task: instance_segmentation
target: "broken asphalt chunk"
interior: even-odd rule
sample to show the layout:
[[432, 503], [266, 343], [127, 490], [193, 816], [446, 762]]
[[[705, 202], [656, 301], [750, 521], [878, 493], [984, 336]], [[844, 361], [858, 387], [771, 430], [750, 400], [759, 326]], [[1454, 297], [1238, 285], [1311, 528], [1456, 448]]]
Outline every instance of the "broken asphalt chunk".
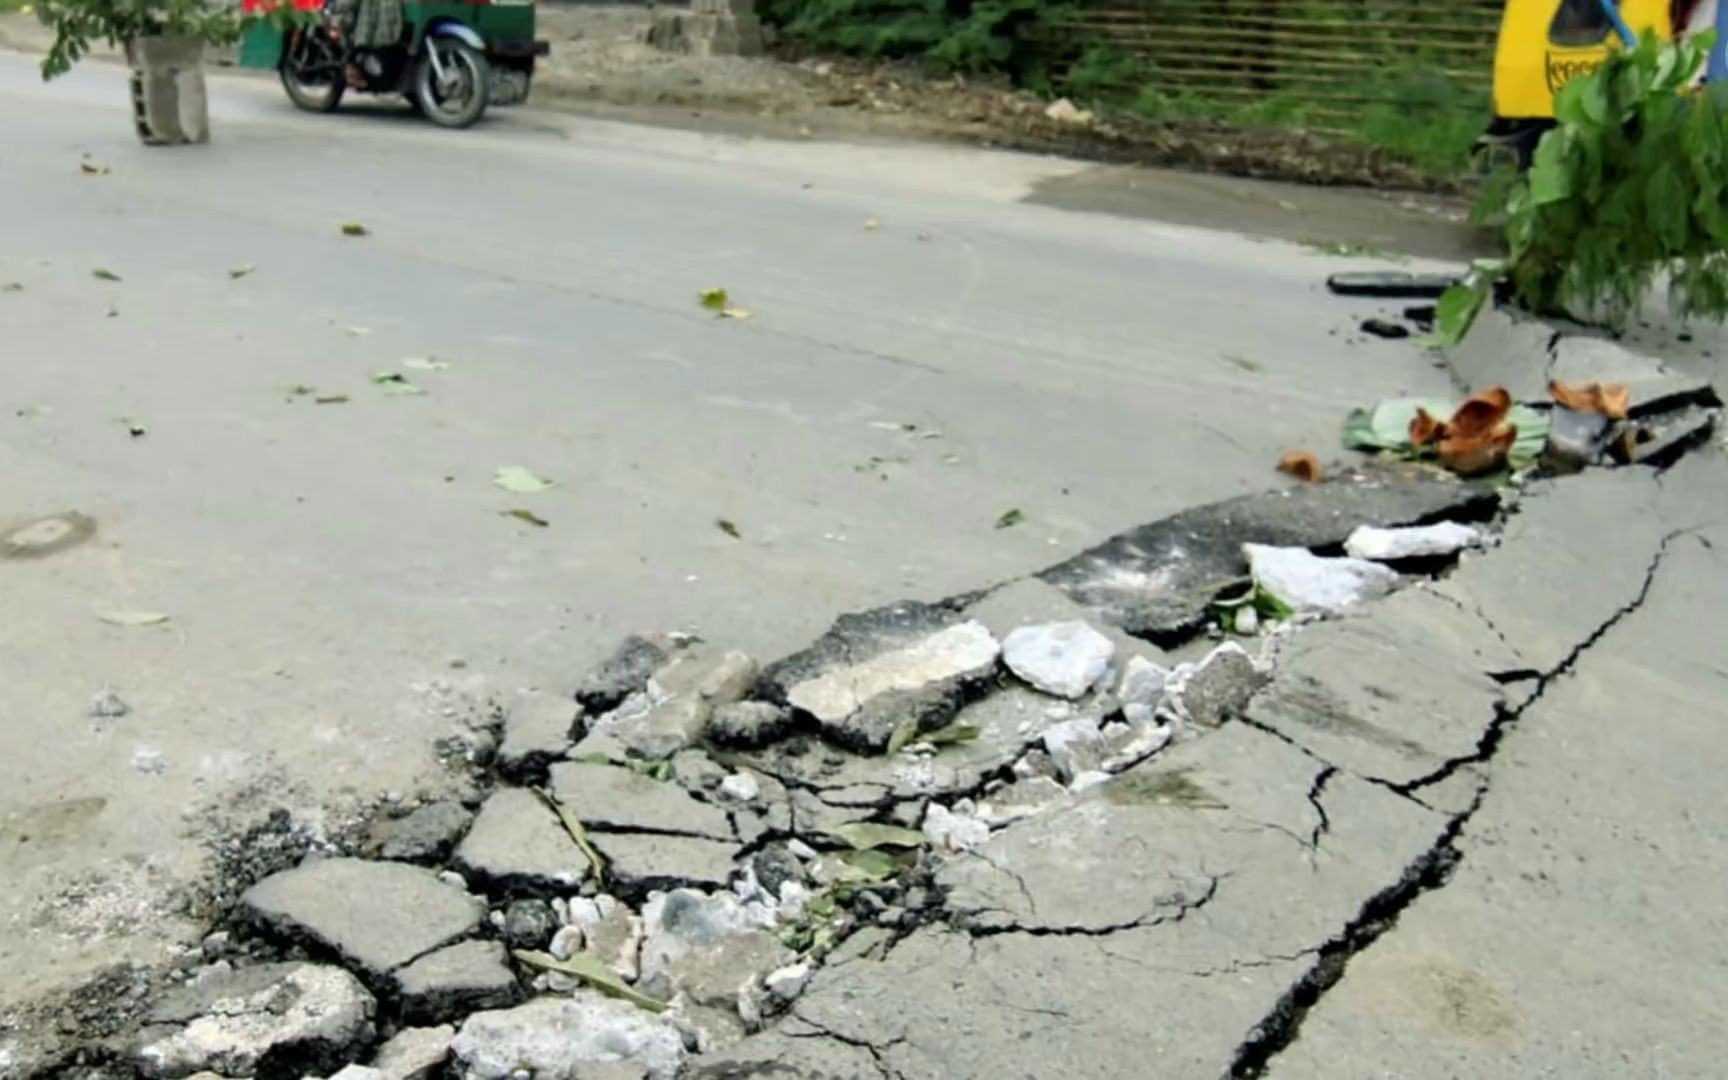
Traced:
[[403, 1019], [412, 1023], [434, 1023], [456, 1018], [476, 1010], [509, 1006], [519, 1000], [523, 993], [499, 941], [464, 941], [432, 952], [397, 971], [392, 979]]
[[339, 968], [305, 963], [264, 964], [237, 970], [223, 964], [203, 970], [189, 985], [170, 992], [150, 1010], [131, 1061], [143, 1076], [165, 1080], [210, 1071], [226, 1076], [282, 1077], [335, 1070], [373, 1037], [374, 999], [353, 975]]
[[762, 676], [767, 694], [810, 715], [831, 739], [862, 752], [881, 752], [908, 718], [920, 731], [940, 727], [950, 719], [969, 694], [995, 673], [1001, 646], [980, 622], [964, 620], [950, 610], [910, 601], [842, 617], [812, 646], [771, 666]]
[[400, 863], [333, 857], [274, 874], [248, 889], [241, 898], [242, 909], [249, 918], [282, 937], [311, 943], [338, 953], [347, 962], [372, 977], [380, 977], [441, 945], [474, 932], [484, 915], [480, 900], [448, 885], [430, 871]]
[[460, 803], [453, 800], [441, 800], [418, 808], [401, 817], [383, 820], [374, 825], [370, 838], [371, 849], [382, 859], [408, 862], [437, 863], [447, 857], [468, 827], [474, 815]]
[[1182, 641], [1206, 625], [1208, 606], [1221, 592], [1247, 575], [1248, 567], [1240, 546], [1245, 543], [1305, 547], [1340, 545], [1357, 525], [1391, 526], [1420, 523], [1441, 518], [1486, 518], [1499, 503], [1492, 490], [1414, 467], [1373, 467], [1347, 472], [1317, 483], [1240, 497], [1187, 510], [1120, 535], [1039, 574], [1042, 579], [1065, 590], [1076, 602], [1096, 608], [1103, 618], [1129, 632], [1164, 644]]
[[703, 836], [717, 840], [731, 840], [732, 833], [725, 810], [694, 798], [676, 783], [657, 781], [627, 767], [567, 761], [554, 766], [551, 771], [552, 795], [584, 822], [596, 844], [604, 832], [656, 832]]
[[458, 847], [452, 863], [466, 876], [514, 895], [564, 894], [580, 885], [593, 866], [550, 807], [529, 790], [514, 788], [499, 789], [483, 804], [469, 832]]
[[573, 743], [572, 734], [578, 725], [580, 711], [567, 697], [539, 692], [518, 694], [510, 704], [505, 718], [503, 739], [495, 758], [500, 775], [516, 783], [534, 783], [542, 777], [552, 762], [566, 756]]
[[1327, 278], [1327, 288], [1335, 295], [1383, 298], [1436, 299], [1461, 280], [1460, 275], [1392, 271], [1337, 272]]
[[630, 635], [583, 680], [576, 693], [577, 700], [590, 715], [599, 715], [615, 709], [630, 695], [642, 691], [655, 671], [667, 662], [670, 652], [678, 646], [669, 640]]

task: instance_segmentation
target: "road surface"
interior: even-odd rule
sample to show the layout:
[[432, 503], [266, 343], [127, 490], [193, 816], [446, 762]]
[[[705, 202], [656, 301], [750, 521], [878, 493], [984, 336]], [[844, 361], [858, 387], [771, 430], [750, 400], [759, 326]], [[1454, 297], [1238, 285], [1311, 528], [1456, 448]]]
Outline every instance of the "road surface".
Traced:
[[[1344, 410], [1388, 394], [1448, 392], [1446, 376], [1408, 342], [1351, 341], [1360, 310], [1325, 295], [1322, 278], [1345, 263], [1284, 243], [1029, 204], [1028, 197], [1085, 171], [1075, 163], [955, 149], [747, 141], [502, 110], [476, 131], [444, 132], [393, 109], [298, 115], [268, 80], [213, 77], [214, 143], [194, 148], [146, 149], [131, 135], [122, 71], [95, 62], [46, 87], [24, 56], [0, 55], [0, 285], [0, 455], [0, 517], [9, 525], [68, 510], [96, 519], [94, 539], [47, 558], [0, 564], [7, 619], [0, 626], [0, 926], [0, 999], [35, 994], [118, 959], [158, 957], [160, 941], [184, 931], [166, 898], [201, 865], [201, 817], [213, 807], [314, 806], [436, 784], [428, 746], [460, 712], [529, 687], [564, 688], [624, 632], [681, 626], [768, 659], [808, 640], [840, 612], [906, 597], [934, 598], [1019, 575], [1173, 509], [1278, 483], [1272, 464], [1292, 447], [1333, 456]], [[524, 466], [556, 486], [520, 495], [493, 484], [499, 467]], [[720, 286], [752, 319], [715, 318], [696, 299]], [[121, 719], [91, 717], [91, 697], [111, 687], [131, 709]], [[112, 625], [98, 612], [166, 614], [157, 625]], [[404, 377], [420, 394], [374, 381], [381, 371]]]

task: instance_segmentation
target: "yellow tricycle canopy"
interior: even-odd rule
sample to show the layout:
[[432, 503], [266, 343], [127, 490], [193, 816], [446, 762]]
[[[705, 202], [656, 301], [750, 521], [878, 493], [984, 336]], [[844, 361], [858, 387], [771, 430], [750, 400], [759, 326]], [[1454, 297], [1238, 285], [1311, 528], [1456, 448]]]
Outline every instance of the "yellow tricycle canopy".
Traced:
[[[1593, 71], [1620, 42], [1611, 19], [1599, 0], [1506, 0], [1497, 44], [1493, 88], [1495, 114], [1503, 120], [1553, 119], [1555, 94], [1573, 77]], [[1634, 35], [1651, 29], [1664, 41], [1673, 37], [1677, 26], [1684, 34], [1700, 22], [1713, 22], [1714, 0], [1620, 0], [1619, 12]]]

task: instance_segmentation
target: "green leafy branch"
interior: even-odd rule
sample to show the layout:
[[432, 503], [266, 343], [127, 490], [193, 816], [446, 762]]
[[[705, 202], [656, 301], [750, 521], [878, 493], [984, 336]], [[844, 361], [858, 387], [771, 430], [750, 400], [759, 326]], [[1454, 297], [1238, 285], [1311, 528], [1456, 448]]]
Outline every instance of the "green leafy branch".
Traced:
[[1436, 340], [1443, 345], [1460, 341], [1497, 287], [1507, 287], [1519, 306], [1539, 314], [1567, 314], [1620, 329], [1664, 273], [1668, 276], [1670, 309], [1680, 318], [1728, 319], [1728, 84], [1695, 85], [1715, 36], [1706, 32], [1669, 44], [1647, 33], [1635, 48], [1617, 51], [1594, 73], [1570, 80], [1555, 98], [1557, 126], [1542, 137], [1529, 170], [1515, 179], [1500, 178], [1486, 188], [1477, 210], [1478, 220], [1502, 219], [1507, 258], [1475, 264], [1468, 278], [1442, 296], [1436, 315]]

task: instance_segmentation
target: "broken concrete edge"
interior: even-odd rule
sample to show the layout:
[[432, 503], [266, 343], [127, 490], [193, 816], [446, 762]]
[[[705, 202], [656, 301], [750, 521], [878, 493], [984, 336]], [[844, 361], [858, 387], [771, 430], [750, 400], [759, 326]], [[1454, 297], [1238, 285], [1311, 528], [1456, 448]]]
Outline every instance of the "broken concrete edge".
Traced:
[[[929, 878], [927, 862], [920, 856], [902, 884], [908, 896], [889, 923], [892, 940], [897, 940], [932, 922], [953, 922], [964, 914], [950, 910], [947, 899]], [[814, 857], [821, 858], [818, 847], [825, 847], [832, 851], [842, 848], [833, 841], [832, 834], [802, 831], [794, 819], [786, 828], [764, 830], [755, 840], [741, 843], [735, 855], [735, 871], [726, 882], [698, 881], [672, 876], [651, 878], [650, 884], [664, 891], [695, 885], [711, 888], [739, 883], [736, 876], [753, 877], [755, 872], [748, 864], [738, 865], [736, 860], [748, 860], [753, 853], [764, 851], [772, 844], [799, 844]], [[847, 936], [866, 926], [876, 925], [881, 921], [878, 917], [890, 913], [882, 908], [884, 901], [867, 884], [854, 890], [859, 903], [866, 907], [824, 924], [830, 936], [811, 945], [803, 961], [819, 965], [826, 954], [844, 944]], [[895, 810], [906, 804], [914, 806], [914, 822], [929, 815], [928, 807], [941, 805], [944, 819], [963, 816], [959, 806], [963, 798], [983, 792], [948, 793], [948, 804], [924, 798], [911, 799], [895, 798], [891, 792], [884, 790], [879, 798], [859, 807], [868, 811], [866, 819], [889, 823]], [[942, 625], [949, 626], [964, 619], [966, 609], [990, 592], [975, 593], [926, 607], [937, 613]], [[481, 795], [502, 789], [504, 781], [496, 772], [475, 761], [472, 757], [457, 758], [456, 763], [465, 763], [477, 773], [482, 784]], [[285, 941], [246, 941], [254, 951], [250, 956], [242, 955], [241, 959], [256, 960], [278, 959]], [[1313, 802], [1321, 797], [1326, 777], [1333, 773], [1321, 773], [1308, 797]], [[353, 846], [327, 845], [323, 854], [341, 854], [360, 849], [356, 842]], [[387, 1016], [399, 1007], [389, 997], [390, 991], [386, 989], [383, 1010]], [[979, 785], [980, 789], [994, 780], [1007, 782], [1009, 775], [999, 775], [993, 778], [988, 777]], [[232, 923], [233, 932], [244, 940], [248, 928]], [[110, 1043], [94, 1053], [115, 1053], [114, 1045]], [[1484, 744], [1483, 755], [1491, 756], [1493, 746], [1492, 742]], [[1342, 524], [1346, 532], [1359, 523], [1353, 520]], [[1477, 498], [1473, 496], [1462, 505], [1478, 505]], [[1141, 757], [1125, 766], [1131, 768], [1147, 758]], [[487, 928], [481, 927], [482, 940], [489, 940]], [[920, 898], [914, 903], [909, 895], [915, 891]], [[998, 827], [1011, 828], [1014, 822], [1008, 821]], [[1277, 636], [1268, 636], [1269, 644], [1277, 642]], [[763, 1015], [774, 1016], [774, 1009], [767, 1009]], [[1475, 762], [1458, 763], [1458, 769]], [[1436, 776], [1432, 781], [1437, 783], [1446, 777]], [[1546, 678], [1555, 677], [1556, 671], [1547, 674]], [[1411, 797], [1416, 798], [1415, 792], [1404, 792]], [[1100, 774], [1103, 780], [1108, 780], [1108, 774]], [[1429, 873], [1425, 869], [1418, 877]], [[823, 789], [813, 788], [819, 794]]]
[[[1482, 806], [1492, 786], [1492, 775], [1482, 771], [1472, 781], [1473, 792], [1464, 808], [1449, 816], [1429, 847], [1407, 865], [1399, 878], [1369, 898], [1355, 917], [1315, 951], [1313, 962], [1263, 1019], [1247, 1032], [1226, 1074], [1234, 1080], [1255, 1080], [1267, 1074], [1277, 1056], [1299, 1037], [1305, 1018], [1344, 977], [1351, 960], [1396, 926], [1399, 916], [1427, 892], [1444, 887], [1462, 856], [1456, 844], [1461, 833]], [[1523, 700], [1498, 708], [1471, 753], [1450, 759], [1425, 776], [1404, 784], [1382, 786], [1421, 803], [1421, 793], [1463, 774], [1465, 770], [1490, 765], [1509, 734], [1556, 680], [1564, 677], [1622, 621], [1638, 610], [1647, 600], [1671, 546], [1681, 533], [1668, 533], [1658, 542], [1635, 593], [1580, 639], [1557, 664], [1532, 674], [1535, 686]], [[1341, 770], [1328, 762], [1323, 779]], [[1260, 729], [1288, 742], [1287, 736], [1267, 728]]]

